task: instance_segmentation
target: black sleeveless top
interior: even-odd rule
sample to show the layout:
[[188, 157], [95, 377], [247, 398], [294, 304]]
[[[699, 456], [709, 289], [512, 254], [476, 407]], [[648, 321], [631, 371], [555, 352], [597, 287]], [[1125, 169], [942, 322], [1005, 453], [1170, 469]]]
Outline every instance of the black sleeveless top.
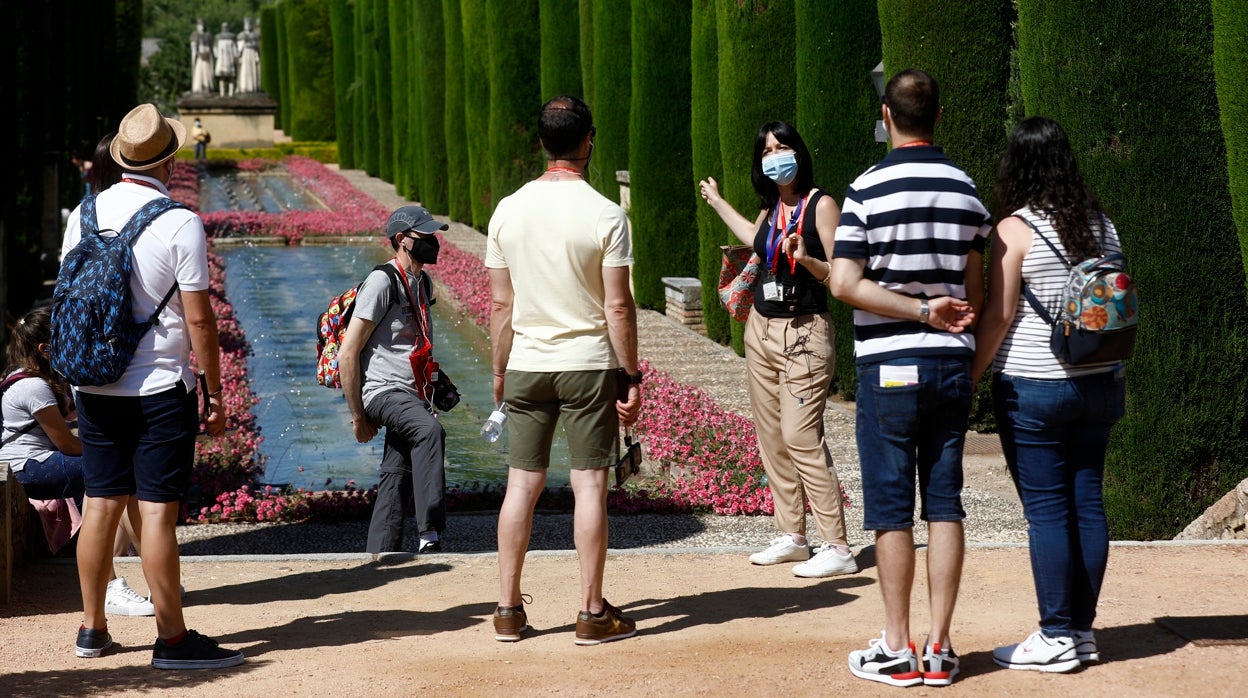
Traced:
[[[764, 298], [762, 283], [769, 268], [767, 264], [767, 243], [773, 209], [763, 220], [754, 240], [754, 252], [763, 260], [758, 279], [754, 287], [754, 310], [769, 318], [790, 318], [803, 315], [824, 313], [828, 311], [828, 290], [822, 283], [801, 264], [795, 264], [795, 272], [790, 272], [789, 257], [781, 250], [777, 255], [775, 272], [778, 283], [797, 289], [792, 299], [769, 301]], [[824, 190], [811, 190], [802, 210], [802, 234], [808, 255], [818, 260], [827, 260], [827, 254], [818, 233], [816, 223], [816, 205], [825, 194]], [[796, 221], [789, 221], [790, 227], [796, 230]]]

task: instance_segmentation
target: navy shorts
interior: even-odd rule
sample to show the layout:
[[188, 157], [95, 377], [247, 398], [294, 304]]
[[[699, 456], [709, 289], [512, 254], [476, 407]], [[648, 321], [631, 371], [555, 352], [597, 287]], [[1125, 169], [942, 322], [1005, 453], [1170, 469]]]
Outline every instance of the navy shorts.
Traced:
[[159, 394], [144, 396], [112, 396], [76, 392], [80, 437], [83, 443], [83, 472], [86, 495], [92, 497], [135, 495], [142, 501], [164, 503], [180, 501], [185, 497], [190, 484], [199, 419], [196, 395], [180, 384]]

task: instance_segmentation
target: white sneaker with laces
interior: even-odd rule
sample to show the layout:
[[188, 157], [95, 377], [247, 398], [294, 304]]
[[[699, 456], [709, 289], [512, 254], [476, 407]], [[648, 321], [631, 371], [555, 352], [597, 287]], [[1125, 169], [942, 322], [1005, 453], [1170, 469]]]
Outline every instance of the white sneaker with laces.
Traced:
[[752, 564], [759, 565], [772, 565], [787, 562], [795, 562], [807, 560], [810, 556], [809, 546], [796, 544], [788, 534], [783, 534], [770, 541], [770, 545], [767, 549], [750, 555], [749, 559]]
[[793, 567], [794, 576], [808, 578], [820, 578], [855, 573], [859, 570], [852, 552], [846, 555], [841, 555], [830, 543], [823, 543], [810, 559]]
[[128, 586], [124, 577], [119, 576], [109, 582], [106, 589], [105, 604], [105, 612], [109, 615], [134, 616], [155, 616], [154, 607], [150, 600]]
[[1008, 669], [1028, 670], [1057, 673], [1069, 672], [1080, 667], [1080, 662], [1075, 647], [1075, 640], [1070, 637], [1062, 637], [1048, 638], [1042, 631], [1036, 630], [1022, 643], [1000, 647], [993, 651], [993, 660], [997, 664]]
[[863, 650], [855, 650], [849, 654], [848, 665], [852, 673], [857, 677], [894, 686], [903, 687], [919, 685], [923, 683], [923, 677], [913, 643], [909, 643], [906, 648], [898, 652], [889, 651], [883, 632], [881, 637], [869, 640], [868, 647]]
[[1100, 662], [1098, 649], [1095, 637], [1092, 630], [1088, 630], [1084, 631], [1072, 629], [1072, 634], [1078, 659], [1082, 663], [1096, 663]]

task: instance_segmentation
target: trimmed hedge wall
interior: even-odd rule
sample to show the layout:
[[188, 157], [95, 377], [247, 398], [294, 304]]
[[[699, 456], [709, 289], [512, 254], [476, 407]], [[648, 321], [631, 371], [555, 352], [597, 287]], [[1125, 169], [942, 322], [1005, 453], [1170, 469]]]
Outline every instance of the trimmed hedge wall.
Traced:
[[279, 26], [276, 6], [268, 5], [261, 8], [259, 12], [260, 28], [262, 38], [260, 47], [261, 69], [261, 85], [263, 90], [277, 102], [277, 110], [274, 116], [274, 128], [280, 128], [282, 124], [282, 113], [284, 108], [280, 87], [282, 70], [279, 46]]
[[629, 149], [632, 235], [635, 259], [634, 274], [634, 295], [639, 306], [659, 310], [665, 309], [665, 291], [661, 279], [665, 276], [689, 276], [697, 273], [698, 241], [690, 232], [696, 228], [694, 188], [682, 185], [692, 174], [692, 149], [689, 120], [683, 108], [691, 100], [690, 48], [691, 28], [691, 5], [666, 5], [648, 0], [633, 0], [631, 9], [632, 67]]
[[282, 11], [286, 19], [286, 41], [290, 81], [290, 130], [286, 131], [295, 141], [328, 141], [335, 137], [334, 114], [333, 55], [329, 10], [329, 5], [321, 0], [289, 0]]
[[1222, 129], [1227, 151], [1227, 161], [1233, 213], [1237, 228], [1242, 259], [1248, 267], [1248, 13], [1242, 0], [1213, 0], [1214, 34], [1213, 56]]
[[[540, 91], [543, 102], [552, 97], [563, 94], [583, 97], [581, 69], [579, 23], [580, 15], [580, 0], [539, 0], [540, 28], [541, 32]], [[578, 32], [568, 30], [574, 17], [577, 21]]]
[[[722, 173], [718, 123], [718, 68], [715, 0], [693, 0], [691, 18], [691, 108], [690, 131], [693, 176], [691, 184], [695, 186], [708, 175], [722, 181]], [[698, 276], [702, 285], [702, 303], [704, 324], [709, 338], [720, 343], [728, 343], [731, 339], [730, 327], [731, 319], [719, 302], [717, 284], [722, 256], [720, 245], [729, 244], [731, 236], [716, 213], [709, 206], [699, 202], [694, 188], [695, 211], [698, 239]]]
[[464, 104], [464, 130], [466, 134], [470, 180], [471, 225], [481, 231], [486, 230], [493, 207], [491, 163], [489, 134], [490, 112], [490, 39], [486, 26], [487, 0], [462, 0], [461, 8], [462, 12], [464, 76], [465, 97]]
[[582, 90], [583, 100], [590, 104], [592, 110], [594, 95], [594, 82], [593, 65], [594, 57], [593, 48], [594, 44], [593, 21], [593, 0], [579, 0], [579, 57], [581, 70]]
[[335, 128], [340, 168], [356, 169], [353, 132], [356, 113], [354, 102], [355, 67], [354, 44], [354, 11], [350, 0], [331, 0], [331, 26], [333, 45]]
[[381, 170], [380, 131], [380, 118], [377, 94], [378, 83], [376, 77], [378, 55], [380, 48], [375, 30], [375, 19], [374, 4], [386, 0], [356, 0], [356, 15], [359, 19], [359, 32], [356, 43], [358, 50], [357, 56], [358, 76], [363, 97], [364, 108], [363, 133], [363, 162], [366, 173], [372, 176], [378, 176]]
[[542, 160], [536, 129], [536, 114], [541, 103], [540, 86], [539, 14], [536, 0], [514, 0], [505, 7], [501, 3], [489, 2], [486, 11], [486, 33], [489, 37], [489, 144], [492, 199], [490, 205], [490, 213], [500, 200], [513, 192], [540, 172]]
[[1086, 179], [1117, 224], [1141, 296], [1140, 327], [1134, 358], [1128, 362], [1128, 411], [1114, 433], [1106, 466], [1106, 507], [1113, 539], [1156, 539], [1172, 537], [1248, 474], [1245, 443], [1245, 407], [1248, 403], [1245, 274], [1234, 232], [1224, 147], [1214, 86], [1212, 8], [1206, 0], [1105, 0], [1096, 11], [1097, 23], [1089, 23], [1086, 3], [1054, 0], [1019, 0], [1019, 37], [1023, 95], [1028, 113], [1048, 115], [1063, 124], [1075, 147]]
[[[794, 124], [796, 113], [795, 86], [795, 8], [792, 0], [750, 0], [744, 3], [726, 2], [717, 4], [718, 64], [732, 69], [718, 71], [718, 123], [723, 177], [717, 177], [723, 198], [747, 218], [753, 220], [759, 211], [759, 203], [750, 181], [754, 142], [760, 125], [772, 120], [784, 120]], [[742, 323], [732, 322], [731, 327], [733, 348], [741, 355], [744, 351]], [[721, 222], [721, 229], [731, 236]]]
[[419, 76], [414, 74], [415, 64], [411, 57], [418, 49], [419, 38], [412, 35], [420, 30], [413, 21], [411, 6], [407, 0], [381, 0], [387, 3], [388, 35], [389, 39], [391, 120], [393, 143], [391, 155], [393, 177], [392, 181], [398, 194], [410, 200], [419, 189], [420, 172], [413, 174], [413, 169], [419, 169], [420, 149], [419, 141], [420, 135], [418, 114], [419, 104]]
[[441, 3], [435, 0], [425, 0], [416, 4], [414, 33], [416, 37], [414, 73], [418, 102], [412, 112], [419, 120], [413, 124], [411, 137], [421, 142], [411, 150], [419, 155], [414, 165], [421, 168], [419, 193], [422, 204], [433, 213], [444, 214], [448, 213], [447, 192], [447, 149], [444, 126], [446, 61], [443, 37], [443, 19]]
[[276, 4], [276, 30], [275, 34], [278, 50], [278, 67], [280, 76], [278, 84], [279, 92], [276, 96], [281, 105], [278, 112], [279, 128], [289, 136], [291, 130], [292, 98], [290, 91], [291, 78], [289, 57], [290, 53], [290, 45], [287, 39], [288, 20], [286, 11], [289, 0], [284, 0]]
[[375, 59], [372, 63], [378, 124], [377, 138], [378, 148], [378, 177], [388, 182], [394, 182], [394, 161], [395, 143], [393, 102], [392, 63], [390, 47], [389, 14], [389, 0], [373, 0], [373, 38], [375, 49]]
[[442, 0], [445, 65], [444, 82], [445, 87], [444, 116], [444, 136], [446, 144], [446, 169], [448, 196], [448, 214], [452, 219], [466, 223], [472, 220], [467, 139], [465, 131], [463, 27], [460, 0]]
[[629, 112], [631, 100], [630, 15], [630, 0], [593, 0], [593, 83], [595, 90], [588, 101], [593, 112], [597, 133], [594, 139], [595, 147], [589, 166], [589, 182], [612, 201], [620, 201], [620, 191], [615, 172], [628, 169], [629, 141]]
[[[837, 12], [828, 11], [826, 2], [819, 0], [795, 0], [796, 25], [805, 28], [796, 34], [797, 126], [811, 151], [815, 166], [816, 182], [841, 204], [848, 184], [887, 153], [886, 145], [874, 141], [874, 124], [880, 117], [880, 101], [870, 78], [870, 72], [882, 57], [880, 26], [875, 0], [850, 0], [838, 4]], [[835, 334], [836, 363], [834, 389], [845, 399], [854, 399], [857, 384], [853, 342], [852, 306], [829, 299]]]

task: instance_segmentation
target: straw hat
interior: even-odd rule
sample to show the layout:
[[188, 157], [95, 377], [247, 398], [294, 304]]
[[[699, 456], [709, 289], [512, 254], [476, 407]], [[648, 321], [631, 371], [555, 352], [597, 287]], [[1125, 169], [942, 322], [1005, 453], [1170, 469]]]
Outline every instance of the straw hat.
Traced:
[[137, 106], [124, 117], [110, 146], [110, 153], [113, 159], [127, 171], [144, 171], [159, 166], [174, 156], [186, 140], [186, 128], [177, 120], [163, 117], [155, 106], [149, 103]]

